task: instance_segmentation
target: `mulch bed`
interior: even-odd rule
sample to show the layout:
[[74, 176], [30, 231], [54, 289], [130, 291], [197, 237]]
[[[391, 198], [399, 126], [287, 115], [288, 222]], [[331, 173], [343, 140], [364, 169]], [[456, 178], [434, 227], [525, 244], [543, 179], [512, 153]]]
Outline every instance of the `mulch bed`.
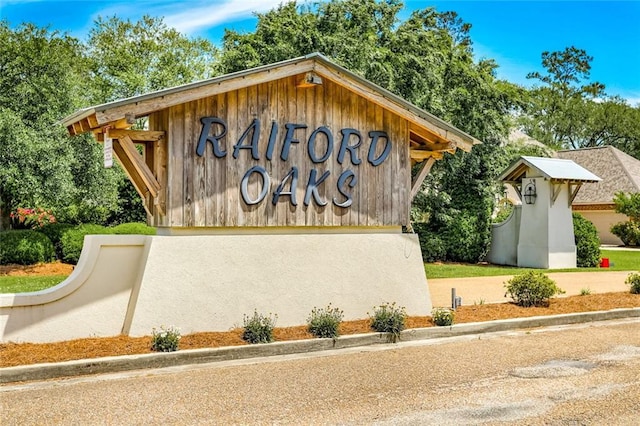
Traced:
[[[4, 367], [110, 356], [150, 353], [151, 336], [135, 337], [122, 336], [80, 339], [69, 341], [39, 344], [25, 343], [10, 343], [0, 344], [0, 367]], [[640, 295], [628, 293], [611, 293], [564, 297], [552, 299], [548, 307], [539, 307], [523, 308], [511, 303], [464, 306], [457, 309], [455, 316], [455, 323], [462, 323], [486, 321], [501, 319], [605, 310], [624, 308], [640, 307]], [[242, 329], [235, 329], [227, 332], [215, 332], [197, 333], [183, 336], [180, 342], [180, 349], [212, 348], [226, 346], [246, 345], [241, 337]], [[313, 338], [305, 326], [276, 328], [273, 335], [277, 341], [308, 339]], [[365, 333], [371, 332], [368, 318], [363, 320], [342, 322], [340, 330], [342, 335]], [[407, 328], [432, 327], [431, 317], [410, 317], [407, 321]]]

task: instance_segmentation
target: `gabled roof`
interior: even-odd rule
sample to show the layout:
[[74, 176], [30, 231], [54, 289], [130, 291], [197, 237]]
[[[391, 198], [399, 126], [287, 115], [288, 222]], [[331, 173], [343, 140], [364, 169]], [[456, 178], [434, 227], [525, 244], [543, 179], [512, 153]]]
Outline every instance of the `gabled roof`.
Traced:
[[421, 109], [383, 88], [340, 66], [318, 53], [314, 53], [305, 56], [184, 85], [82, 109], [63, 119], [62, 123], [72, 135], [92, 131], [98, 133], [105, 126], [124, 128], [134, 123], [135, 119], [165, 108], [214, 95], [299, 74], [314, 73], [346, 88], [374, 103], [410, 121], [410, 135], [412, 147], [419, 151], [426, 147], [430, 151], [453, 152], [458, 148], [468, 151], [480, 141], [448, 123]]
[[556, 182], [599, 182], [601, 179], [593, 173], [577, 164], [573, 160], [550, 158], [522, 156], [507, 169], [498, 179], [507, 182], [520, 182], [526, 175], [531, 168], [541, 176]]
[[635, 193], [640, 192], [640, 161], [612, 146], [599, 147], [559, 151], [558, 157], [572, 160], [602, 177], [602, 181], [598, 184], [588, 184], [584, 185], [575, 200], [574, 204], [612, 204], [615, 193], [621, 191], [628, 193]]

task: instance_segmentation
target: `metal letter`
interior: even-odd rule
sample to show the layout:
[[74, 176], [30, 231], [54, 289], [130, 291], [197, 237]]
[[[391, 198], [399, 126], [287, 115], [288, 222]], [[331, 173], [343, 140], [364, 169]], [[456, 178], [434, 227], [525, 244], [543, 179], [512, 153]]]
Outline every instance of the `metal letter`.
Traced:
[[[260, 160], [259, 156], [258, 145], [260, 133], [260, 119], [254, 118], [252, 122], [247, 128], [234, 146], [233, 158], [237, 160], [240, 149], [251, 149], [252, 155], [253, 160]], [[242, 142], [247, 138], [250, 131], [252, 131], [252, 137], [250, 145], [242, 145]]]
[[[298, 176], [298, 169], [294, 165], [289, 172], [282, 180], [273, 195], [272, 204], [276, 205], [281, 195], [289, 195], [291, 200], [291, 205], [297, 206], [296, 195], [296, 191]], [[286, 183], [291, 177], [290, 190], [286, 192], [284, 190]]]
[[[254, 205], [260, 203], [264, 199], [267, 194], [268, 190], [270, 186], [270, 179], [268, 174], [264, 168], [260, 166], [254, 166], [246, 172], [242, 179], [241, 184], [241, 194], [244, 201], [247, 205]], [[250, 175], [255, 172], [259, 173], [262, 177], [263, 183], [262, 189], [257, 199], [251, 200], [248, 193], [248, 182]]]
[[[368, 162], [375, 166], [380, 165], [388, 156], [391, 150], [391, 142], [388, 137], [387, 133], [382, 131], [370, 131], [369, 134], [371, 138], [371, 143], [369, 148], [368, 157]], [[378, 141], [381, 137], [385, 139], [386, 143], [384, 150], [381, 155], [377, 158], [375, 158], [375, 153]]]
[[276, 121], [272, 121], [272, 123], [269, 140], [266, 153], [266, 159], [270, 161], [272, 160], [273, 153], [275, 145], [277, 133], [278, 133], [278, 125]]
[[[321, 126], [314, 130], [310, 136], [308, 140], [308, 150], [309, 156], [313, 163], [320, 163], [324, 162], [328, 159], [332, 152], [333, 148], [333, 137], [331, 131], [325, 126]], [[322, 157], [318, 158], [316, 156], [315, 149], [315, 145], [316, 137], [318, 133], [324, 133], [327, 139], [327, 148], [325, 153]]]
[[309, 178], [305, 194], [304, 201], [304, 206], [309, 206], [312, 194], [317, 205], [324, 206], [327, 204], [327, 201], [321, 199], [318, 190], [318, 185], [322, 184], [330, 175], [330, 171], [326, 171], [321, 175], [319, 179], [316, 179], [317, 175], [317, 170], [313, 169], [312, 168]]
[[[343, 135], [339, 152], [337, 160], [339, 164], [343, 163], [345, 154], [347, 150], [349, 150], [352, 164], [359, 165], [361, 162], [357, 155], [356, 149], [361, 145], [362, 139], [360, 132], [358, 130], [350, 128], [347, 128], [340, 130]], [[357, 138], [357, 143], [354, 145], [348, 145], [349, 140], [351, 135], [355, 135]]]
[[[215, 157], [221, 158], [226, 156], [226, 151], [221, 148], [219, 144], [221, 139], [227, 134], [227, 126], [225, 121], [216, 117], [204, 117], [200, 120], [203, 126], [196, 150], [197, 155], [202, 157], [205, 151], [207, 142], [211, 142]], [[209, 136], [210, 129], [213, 124], [221, 125], [223, 130], [220, 134]]]
[[294, 133], [296, 129], [307, 128], [306, 124], [296, 124], [289, 123], [285, 124], [286, 134], [280, 157], [285, 162], [288, 158], [291, 143], [299, 143], [300, 141], [294, 138]]
[[349, 188], [354, 188], [357, 183], [357, 177], [352, 170], [345, 170], [340, 176], [337, 183], [337, 188], [341, 195], [342, 195], [347, 199], [340, 203], [337, 201], [336, 197], [333, 197], [333, 202], [336, 206], [345, 208], [350, 207], [353, 201], [350, 193], [344, 191], [342, 188], [346, 182], [347, 179], [351, 178], [348, 184]]

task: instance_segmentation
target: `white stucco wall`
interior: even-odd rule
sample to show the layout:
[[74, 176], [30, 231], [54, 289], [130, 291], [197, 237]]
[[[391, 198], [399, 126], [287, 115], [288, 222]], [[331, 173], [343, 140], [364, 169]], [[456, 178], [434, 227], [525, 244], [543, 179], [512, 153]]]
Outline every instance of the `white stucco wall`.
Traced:
[[517, 266], [517, 251], [522, 209], [522, 205], [514, 205], [511, 215], [505, 221], [496, 224], [492, 224], [490, 250], [487, 256], [487, 261], [494, 264], [503, 265]]

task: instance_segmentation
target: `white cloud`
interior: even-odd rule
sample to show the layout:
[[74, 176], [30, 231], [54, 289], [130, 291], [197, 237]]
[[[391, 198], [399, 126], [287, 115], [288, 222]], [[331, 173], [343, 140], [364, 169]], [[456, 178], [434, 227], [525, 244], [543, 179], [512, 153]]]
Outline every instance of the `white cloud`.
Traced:
[[282, 2], [282, 0], [226, 0], [212, 4], [209, 2], [185, 2], [177, 5], [175, 4], [161, 11], [165, 18], [164, 20], [167, 25], [187, 34], [201, 29], [218, 25], [223, 23], [251, 17], [253, 12], [264, 12], [273, 8]]

